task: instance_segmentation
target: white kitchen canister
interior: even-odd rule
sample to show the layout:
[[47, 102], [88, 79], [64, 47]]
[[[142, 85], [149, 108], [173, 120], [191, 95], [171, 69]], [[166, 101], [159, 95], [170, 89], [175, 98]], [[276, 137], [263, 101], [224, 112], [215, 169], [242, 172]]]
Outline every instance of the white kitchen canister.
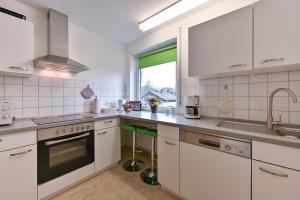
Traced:
[[99, 100], [96, 95], [93, 101], [93, 107], [92, 112], [96, 114], [99, 113], [100, 110], [99, 105]]

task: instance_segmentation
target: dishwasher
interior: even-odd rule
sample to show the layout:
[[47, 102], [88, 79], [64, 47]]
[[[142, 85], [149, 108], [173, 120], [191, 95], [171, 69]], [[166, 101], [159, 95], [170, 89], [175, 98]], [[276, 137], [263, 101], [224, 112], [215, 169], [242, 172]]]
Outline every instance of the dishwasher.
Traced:
[[216, 134], [193, 132], [192, 131], [180, 130], [180, 195], [188, 200], [251, 200], [251, 143], [252, 142], [233, 138], [219, 136]]

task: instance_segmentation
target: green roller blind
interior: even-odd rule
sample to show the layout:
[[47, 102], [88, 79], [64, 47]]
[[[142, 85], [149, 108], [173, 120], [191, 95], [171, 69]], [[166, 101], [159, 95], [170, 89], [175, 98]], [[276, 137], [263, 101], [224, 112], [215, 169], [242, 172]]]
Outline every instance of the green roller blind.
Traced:
[[171, 45], [160, 49], [149, 52], [138, 57], [138, 68], [140, 69], [166, 63], [171, 62], [173, 62], [177, 60], [177, 48], [176, 43], [175, 45]]

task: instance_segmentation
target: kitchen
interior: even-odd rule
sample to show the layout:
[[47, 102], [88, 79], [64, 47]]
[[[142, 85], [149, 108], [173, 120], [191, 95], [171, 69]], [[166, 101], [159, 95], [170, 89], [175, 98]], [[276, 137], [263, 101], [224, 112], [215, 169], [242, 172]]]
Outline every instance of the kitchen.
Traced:
[[0, 98], [1, 102], [0, 153], [0, 200], [75, 199], [180, 199], [195, 200], [242, 199], [249, 200], [282, 199], [299, 200], [300, 166], [300, 133], [300, 45], [298, 24], [300, 4], [297, 0], [230, 0], [106, 1], [86, 1], [12, 0], [1, 0], [0, 5], [0, 22], [3, 28], [0, 34]]

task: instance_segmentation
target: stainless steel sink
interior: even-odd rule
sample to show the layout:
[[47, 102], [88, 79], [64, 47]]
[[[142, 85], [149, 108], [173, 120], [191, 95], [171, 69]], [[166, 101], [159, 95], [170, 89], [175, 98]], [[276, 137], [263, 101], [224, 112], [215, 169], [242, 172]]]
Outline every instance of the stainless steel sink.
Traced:
[[238, 130], [251, 132], [260, 133], [264, 134], [281, 136], [286, 138], [295, 139], [300, 139], [300, 126], [294, 125], [284, 124], [280, 126], [274, 126], [273, 130], [268, 129], [265, 123], [261, 122], [242, 120], [224, 120], [217, 125], [217, 127], [220, 127], [228, 129]]

